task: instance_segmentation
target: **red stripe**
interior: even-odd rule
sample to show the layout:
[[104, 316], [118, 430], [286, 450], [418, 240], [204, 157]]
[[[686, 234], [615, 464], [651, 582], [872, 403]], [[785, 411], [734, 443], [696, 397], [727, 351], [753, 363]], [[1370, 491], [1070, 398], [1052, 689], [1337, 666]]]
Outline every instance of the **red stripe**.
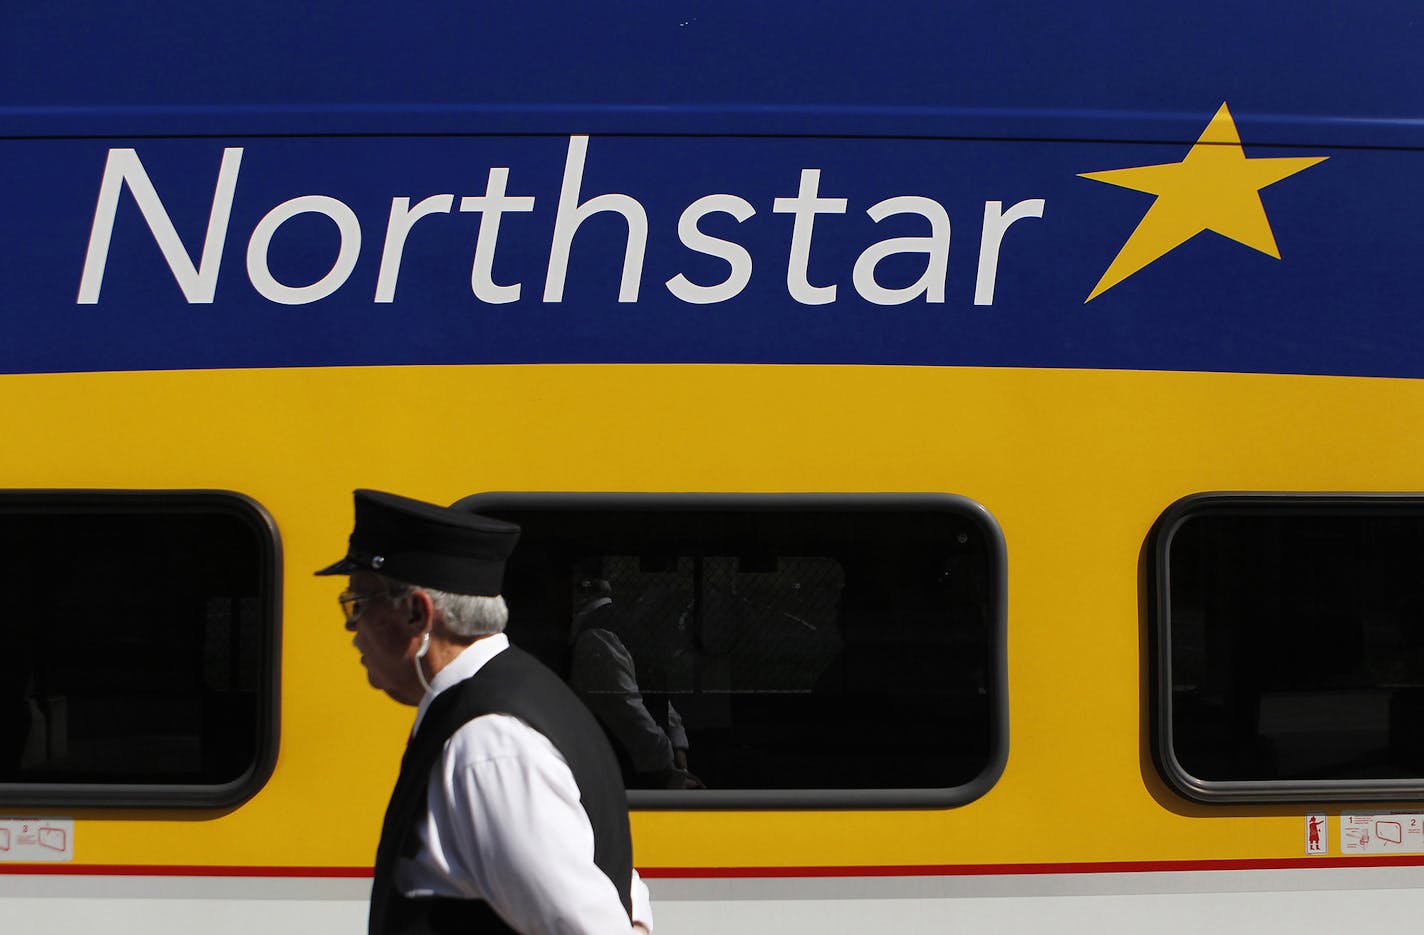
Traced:
[[[640, 867], [639, 874], [648, 879], [701, 879], [912, 877], [1224, 871], [1287, 869], [1424, 866], [1424, 855], [1389, 856], [1374, 855], [1351, 857], [1081, 862], [994, 864], [800, 866], [752, 867]], [[370, 867], [159, 865], [98, 865], [63, 863], [0, 863], [0, 874], [95, 876], [334, 878], [367, 879], [373, 874]]]
[[773, 867], [639, 868], [639, 874], [646, 878], [764, 878], [911, 877], [1074, 874], [1156, 872], [1185, 872], [1320, 868], [1424, 866], [1424, 855], [1378, 856], [1258, 859], [987, 864]]
[[0, 875], [12, 874], [95, 876], [213, 877], [342, 878], [371, 878], [373, 869], [367, 867], [315, 867], [176, 865], [100, 865], [56, 863], [10, 864], [0, 863]]

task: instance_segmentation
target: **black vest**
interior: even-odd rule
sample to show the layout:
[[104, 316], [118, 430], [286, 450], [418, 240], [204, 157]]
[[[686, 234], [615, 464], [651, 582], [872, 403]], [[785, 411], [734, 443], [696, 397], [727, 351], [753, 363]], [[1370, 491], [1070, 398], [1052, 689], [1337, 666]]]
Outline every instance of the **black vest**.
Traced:
[[414, 828], [425, 811], [428, 782], [447, 740], [465, 723], [481, 715], [499, 713], [517, 716], [549, 739], [566, 760], [580, 791], [580, 800], [594, 830], [594, 862], [614, 884], [630, 917], [632, 858], [626, 796], [619, 767], [597, 722], [561, 679], [528, 654], [512, 646], [493, 657], [474, 676], [442, 692], [430, 705], [402, 760], [401, 771], [387, 809], [376, 857], [369, 922], [370, 935], [433, 933], [508, 933], [514, 931], [482, 900], [404, 897], [395, 887], [394, 872], [398, 857], [413, 855], [420, 842]]

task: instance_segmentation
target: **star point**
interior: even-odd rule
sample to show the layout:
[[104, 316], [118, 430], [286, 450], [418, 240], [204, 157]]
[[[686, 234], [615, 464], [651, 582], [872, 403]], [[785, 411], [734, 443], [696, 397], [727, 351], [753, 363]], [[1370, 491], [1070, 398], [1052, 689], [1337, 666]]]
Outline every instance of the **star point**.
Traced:
[[1086, 300], [1090, 301], [1202, 232], [1211, 231], [1278, 259], [1280, 254], [1259, 194], [1260, 190], [1323, 161], [1329, 157], [1247, 157], [1242, 149], [1239, 133], [1227, 106], [1224, 102], [1181, 162], [1083, 173], [1080, 177], [1157, 196]]

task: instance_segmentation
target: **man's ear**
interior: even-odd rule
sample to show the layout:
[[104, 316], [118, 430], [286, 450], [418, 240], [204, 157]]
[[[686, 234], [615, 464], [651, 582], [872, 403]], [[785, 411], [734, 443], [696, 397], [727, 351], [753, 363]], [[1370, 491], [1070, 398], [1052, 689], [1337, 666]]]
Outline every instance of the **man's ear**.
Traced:
[[411, 593], [410, 598], [409, 624], [417, 632], [426, 631], [430, 629], [434, 614], [433, 602], [425, 591], [417, 589]]

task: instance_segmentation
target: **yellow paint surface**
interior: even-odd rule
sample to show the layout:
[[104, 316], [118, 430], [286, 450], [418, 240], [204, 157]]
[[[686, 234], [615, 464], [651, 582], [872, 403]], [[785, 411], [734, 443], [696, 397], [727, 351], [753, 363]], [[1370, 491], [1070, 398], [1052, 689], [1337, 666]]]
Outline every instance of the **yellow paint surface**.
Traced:
[[80, 813], [74, 856], [78, 863], [368, 866], [411, 713], [368, 689], [333, 600], [341, 584], [310, 573], [344, 552], [353, 487], [376, 487], [444, 503], [478, 491], [948, 492], [978, 500], [1001, 524], [1008, 546], [1010, 754], [1002, 779], [984, 798], [958, 809], [913, 811], [645, 812], [633, 816], [637, 863], [643, 867], [1108, 861], [1301, 856], [1304, 808], [1209, 808], [1188, 804], [1164, 789], [1146, 753], [1138, 569], [1145, 536], [1160, 513], [1182, 495], [1211, 490], [1409, 491], [1424, 487], [1424, 382], [1306, 377], [992, 369], [705, 366], [512, 366], [3, 376], [1, 485], [7, 488], [225, 488], [248, 494], [270, 511], [280, 531], [285, 565], [281, 752], [273, 778], [250, 802], [226, 814]]

